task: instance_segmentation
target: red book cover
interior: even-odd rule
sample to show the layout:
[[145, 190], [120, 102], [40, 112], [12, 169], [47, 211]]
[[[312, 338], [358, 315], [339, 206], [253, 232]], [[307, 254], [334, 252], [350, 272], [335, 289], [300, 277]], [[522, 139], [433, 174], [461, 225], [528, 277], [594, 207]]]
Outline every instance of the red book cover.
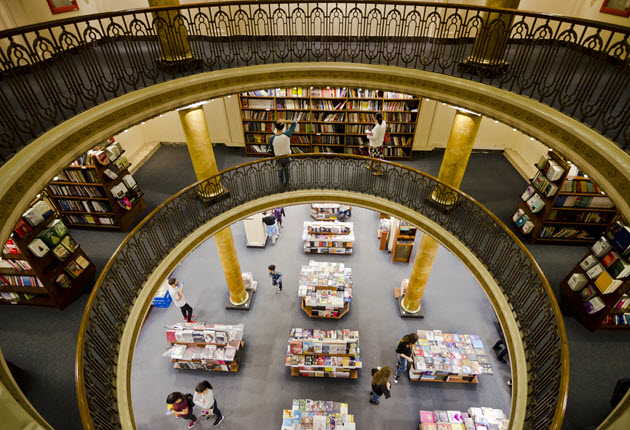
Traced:
[[20, 219], [16, 225], [14, 231], [21, 237], [25, 237], [28, 233], [32, 231], [32, 228], [22, 219]]
[[176, 341], [175, 330], [170, 329], [166, 331], [166, 337], [168, 342], [170, 342], [175, 343]]
[[8, 239], [6, 243], [6, 247], [9, 253], [14, 254], [18, 254], [20, 253], [18, 248], [12, 239]]
[[323, 356], [318, 356], [317, 359], [318, 365], [322, 366], [325, 365], [325, 357]]
[[619, 257], [619, 254], [614, 251], [610, 251], [607, 255], [602, 258], [602, 262], [607, 268], [609, 267], [617, 261]]

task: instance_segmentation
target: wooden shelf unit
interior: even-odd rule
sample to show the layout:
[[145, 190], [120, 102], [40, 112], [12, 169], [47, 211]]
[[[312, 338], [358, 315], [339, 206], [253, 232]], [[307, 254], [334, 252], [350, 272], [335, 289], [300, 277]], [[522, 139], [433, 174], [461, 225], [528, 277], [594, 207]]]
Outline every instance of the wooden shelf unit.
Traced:
[[[308, 254], [350, 255], [353, 251], [354, 241], [353, 222], [334, 222], [318, 221], [316, 222], [305, 222], [303, 239], [304, 241], [304, 252]], [[350, 230], [337, 232], [333, 231], [321, 231], [321, 227], [333, 230], [337, 229]]]
[[[112, 164], [123, 156], [124, 150], [116, 160], [111, 161], [110, 165], [103, 165], [96, 161], [94, 155], [86, 154], [73, 163], [62, 170], [62, 178], [72, 179], [72, 172], [80, 171], [79, 179], [89, 178], [90, 182], [55, 180], [51, 181], [46, 188], [47, 193], [67, 226], [75, 228], [100, 229], [126, 231], [145, 208], [146, 204], [142, 196], [142, 192], [136, 197], [131, 209], [127, 210], [119, 205], [116, 198], [111, 194], [111, 188], [121, 183], [123, 177], [129, 174], [128, 167], [121, 169], [117, 178], [112, 180], [103, 173]], [[61, 202], [65, 200], [74, 201], [94, 201], [104, 203], [111, 209], [105, 212], [82, 210], [74, 210]], [[87, 194], [89, 189], [92, 193], [99, 193], [100, 197], [88, 197], [80, 195], [63, 195], [60, 190], [65, 190], [69, 193], [81, 193], [83, 188], [83, 194]], [[103, 220], [108, 219], [111, 223], [101, 223], [99, 218]], [[83, 158], [86, 164], [79, 164]]]
[[401, 219], [395, 232], [391, 254], [392, 262], [404, 262], [409, 263], [413, 250], [417, 229]]
[[[298, 124], [291, 141], [291, 153], [323, 152], [368, 155], [368, 142], [365, 131], [375, 124], [374, 114], [383, 113], [391, 138], [391, 145], [384, 144], [385, 158], [391, 160], [410, 160], [414, 136], [421, 100], [405, 94], [375, 90], [360, 90], [353, 88], [296, 88], [260, 90], [239, 95], [247, 156], [269, 156], [268, 138], [274, 133], [273, 124], [278, 119], [296, 119]], [[362, 97], [361, 94], [380, 95], [377, 97]], [[335, 94], [334, 97], [325, 97], [320, 94]]]
[[[359, 341], [357, 331], [357, 337], [352, 339], [346, 338], [299, 337], [294, 335], [296, 329], [291, 329], [285, 366], [291, 368], [291, 376], [321, 377], [325, 377], [343, 379], [356, 379], [358, 376], [358, 371], [361, 367]], [[313, 348], [316, 344], [320, 344], [322, 348], [326, 345], [343, 345], [347, 353], [321, 352], [315, 352], [305, 351], [304, 348], [311, 344]], [[305, 364], [295, 363], [295, 361], [306, 360], [309, 357], [318, 357], [318, 362], [320, 357], [330, 357], [330, 364]], [[332, 364], [332, 360], [342, 360], [348, 358], [348, 365], [344, 365]], [[350, 344], [355, 344], [356, 353], [351, 353]], [[299, 353], [295, 351], [296, 345], [299, 345]], [[336, 330], [337, 333], [347, 330]], [[351, 367], [350, 363], [356, 363]], [[315, 332], [319, 330], [311, 330]]]
[[[623, 315], [630, 312], [630, 308], [620, 309], [617, 306], [621, 299], [630, 293], [630, 277], [624, 278], [622, 284], [614, 291], [605, 295], [599, 290], [595, 284], [595, 279], [591, 279], [579, 264], [590, 255], [597, 259], [600, 264], [602, 264], [601, 259], [595, 256], [592, 250], [589, 250], [566, 276], [560, 284], [560, 289], [562, 296], [573, 309], [578, 318], [587, 329], [592, 332], [600, 330], [630, 330], [630, 324], [614, 324], [605, 322], [610, 315], [613, 319], [616, 315]], [[588, 280], [587, 286], [591, 286], [604, 303], [605, 307], [599, 311], [589, 315], [585, 306], [585, 302], [581, 296], [579, 291], [572, 290], [568, 283], [570, 278], [576, 273], [583, 274]]]
[[337, 220], [337, 215], [339, 208], [341, 205], [333, 203], [329, 203], [325, 204], [321, 203], [312, 203], [310, 209], [310, 216], [314, 219], [318, 221], [332, 221]]
[[[14, 300], [0, 300], [0, 304], [12, 304], [34, 306], [52, 307], [62, 310], [71, 304], [82, 292], [83, 287], [91, 278], [95, 271], [95, 266], [77, 243], [76, 249], [62, 262], [54, 256], [51, 248], [44, 256], [38, 257], [28, 249], [28, 245], [57, 218], [56, 214], [47, 218], [41, 223], [33, 228], [26, 236], [22, 237], [14, 233], [9, 240], [13, 242], [19, 251], [16, 255], [2, 251], [2, 258], [6, 260], [19, 260], [26, 261], [33, 270], [24, 270], [0, 268], [0, 275], [15, 276], [27, 276], [36, 277], [43, 286], [26, 286], [10, 284], [0, 286], [0, 291], [5, 292], [17, 293], [20, 297]], [[74, 279], [63, 270], [68, 265], [80, 256], [88, 261], [88, 266]], [[64, 288], [57, 284], [56, 280], [61, 274], [65, 274], [71, 281], [70, 287]], [[27, 299], [23, 294], [37, 294], [33, 297]]]
[[[526, 201], [520, 200], [517, 208], [523, 211], [534, 225], [532, 231], [526, 234], [519, 227], [519, 231], [530, 244], [585, 245], [592, 244], [610, 225], [614, 220], [617, 214], [617, 208], [580, 207], [576, 206], [555, 206], [568, 197], [574, 196], [580, 198], [607, 197], [604, 192], [584, 192], [562, 191], [566, 181], [573, 185], [581, 182], [599, 188], [591, 179], [585, 176], [578, 176], [568, 179], [569, 171], [572, 166], [554, 151], [550, 150], [547, 155], [565, 171], [560, 178], [551, 182], [559, 188], [553, 196], [546, 196], [544, 192], [538, 189], [530, 182], [535, 194], [539, 196], [545, 204], [541, 211], [533, 213], [528, 206]], [[563, 229], [576, 229], [588, 235], [582, 238], [570, 237], [562, 237], [571, 231]], [[581, 219], [589, 219], [589, 217], [600, 217], [598, 221], [588, 222], [582, 222]]]
[[[322, 262], [318, 262], [311, 260], [308, 266], [304, 265], [302, 266], [299, 278], [298, 296], [301, 297], [301, 308], [310, 318], [339, 319], [349, 312], [350, 306], [350, 300], [352, 300], [352, 282], [351, 269], [342, 263]], [[306, 299], [309, 293], [317, 295], [317, 291], [333, 291], [341, 294], [342, 306], [324, 305], [318, 305], [314, 306], [308, 305]], [[349, 297], [346, 301], [346, 293]]]

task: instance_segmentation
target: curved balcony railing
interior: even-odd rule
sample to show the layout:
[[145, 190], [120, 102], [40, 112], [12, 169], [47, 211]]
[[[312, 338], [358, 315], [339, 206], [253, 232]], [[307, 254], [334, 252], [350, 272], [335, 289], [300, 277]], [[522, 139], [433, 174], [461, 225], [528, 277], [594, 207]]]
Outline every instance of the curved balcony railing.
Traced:
[[255, 2], [221, 2], [124, 11], [72, 18], [0, 32], [0, 164], [45, 131], [74, 115], [128, 92], [190, 74], [250, 65], [293, 62], [347, 62], [390, 65], [429, 71], [477, 81], [529, 97], [551, 106], [599, 131], [625, 149], [630, 143], [629, 28], [559, 16], [457, 5], [395, 1], [304, 1], [284, 2], [260, 0]]
[[[227, 211], [249, 202], [286, 191], [307, 190], [343, 190], [381, 198], [420, 213], [449, 231], [481, 261], [500, 287], [511, 306], [522, 337], [527, 365], [527, 402], [524, 429], [560, 429], [567, 399], [568, 381], [568, 347], [562, 318], [550, 286], [531, 255], [513, 233], [485, 208], [463, 193], [442, 184], [432, 177], [411, 168], [387, 162], [383, 163], [385, 175], [377, 178], [361, 167], [366, 157], [323, 154], [318, 156], [300, 155], [291, 157], [291, 182], [287, 189], [280, 189], [273, 159], [261, 160], [231, 168], [210, 179], [196, 183], [167, 200], [130, 233], [105, 267], [92, 293], [83, 317], [77, 350], [77, 386], [81, 417], [86, 430], [120, 430], [116, 382], [117, 355], [125, 322], [142, 287], [161, 261], [182, 241], [207, 222]], [[431, 194], [437, 190], [450, 196], [438, 196], [437, 201], [457, 201], [453, 208], [445, 211], [431, 202]], [[217, 184], [230, 191], [228, 196], [207, 204], [198, 196], [217, 194]]]

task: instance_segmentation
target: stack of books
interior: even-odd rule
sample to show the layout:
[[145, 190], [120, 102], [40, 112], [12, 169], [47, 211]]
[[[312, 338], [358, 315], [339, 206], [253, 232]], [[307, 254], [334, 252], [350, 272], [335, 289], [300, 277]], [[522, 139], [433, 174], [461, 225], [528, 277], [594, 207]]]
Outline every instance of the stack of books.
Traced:
[[320, 401], [308, 399], [293, 399], [292, 409], [283, 410], [283, 420], [281, 430], [327, 430], [331, 429], [340, 430], [356, 430], [354, 416], [348, 413], [348, 404], [329, 401]]
[[502, 410], [488, 407], [470, 407], [467, 412], [463, 412], [456, 410], [435, 410], [431, 411], [421, 410], [420, 414], [421, 430], [507, 430], [509, 426], [509, 421]]

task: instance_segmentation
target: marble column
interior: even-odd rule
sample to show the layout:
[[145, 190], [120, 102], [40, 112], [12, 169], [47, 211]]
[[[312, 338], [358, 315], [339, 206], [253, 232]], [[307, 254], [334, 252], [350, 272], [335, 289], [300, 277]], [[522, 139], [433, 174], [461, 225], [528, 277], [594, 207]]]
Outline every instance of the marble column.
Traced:
[[[209, 134], [204, 111], [202, 106], [187, 107], [178, 111], [197, 180], [204, 180], [217, 174], [218, 170]], [[214, 235], [215, 241], [230, 293], [230, 302], [235, 305], [243, 304], [249, 299], [243, 283], [241, 270], [230, 226]], [[225, 192], [218, 180], [207, 181], [207, 184], [200, 192], [201, 196], [205, 198]]]
[[[456, 188], [461, 184], [481, 121], [481, 115], [470, 112], [457, 109], [444, 156], [439, 173], [438, 179]], [[427, 234], [423, 234], [420, 243], [412, 269], [407, 290], [400, 306], [407, 312], [414, 313], [420, 311], [422, 298], [439, 248], [439, 243]], [[446, 206], [454, 204], [457, 200], [457, 196], [449, 189], [438, 185], [432, 195], [432, 199], [441, 204]]]
[[[489, 73], [495, 70], [500, 70], [507, 65], [504, 58], [514, 15], [502, 13], [494, 13], [484, 12], [482, 15], [482, 25], [475, 40], [471, 54], [464, 64], [472, 67], [477, 72], [482, 71]], [[486, 0], [485, 6], [491, 8], [518, 9], [520, 0]]]
[[[192, 59], [193, 57], [187, 35], [187, 30], [183, 21], [178, 18], [179, 12], [178, 10], [169, 11], [153, 12], [153, 26], [158, 37], [162, 53], [161, 61], [170, 63], [179, 61]], [[149, 7], [164, 6], [176, 6], [180, 4], [179, 0], [148, 0]]]
[[[457, 109], [455, 115], [448, 140], [445, 152], [438, 176], [439, 180], [456, 188], [460, 187], [481, 121], [481, 115], [466, 111]], [[457, 200], [457, 196], [448, 188], [438, 185], [435, 189], [432, 195], [432, 199], [437, 202], [444, 205], [453, 205]]]

